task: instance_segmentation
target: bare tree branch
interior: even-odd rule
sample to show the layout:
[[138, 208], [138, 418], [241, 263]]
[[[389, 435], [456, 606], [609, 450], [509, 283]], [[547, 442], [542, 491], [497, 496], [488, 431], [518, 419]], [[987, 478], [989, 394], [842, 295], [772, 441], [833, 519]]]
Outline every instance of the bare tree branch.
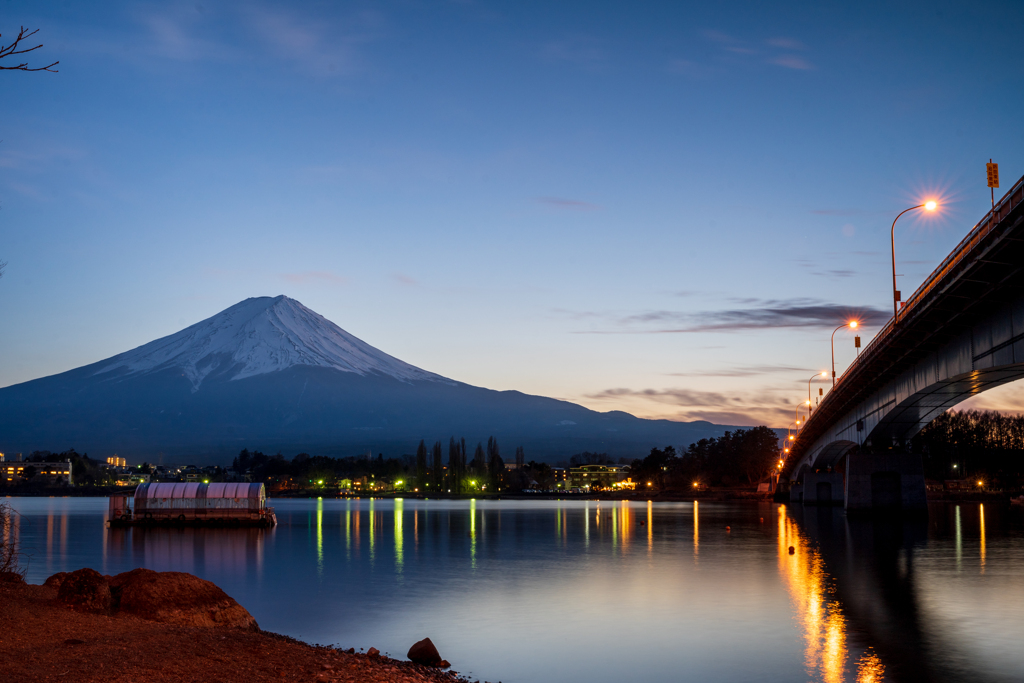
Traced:
[[[39, 29], [27, 32], [25, 28], [22, 26], [17, 36], [11, 44], [7, 46], [0, 44], [0, 59], [15, 55], [22, 55], [43, 47], [42, 43], [33, 47], [19, 49], [20, 43], [24, 40], [38, 33]], [[58, 73], [58, 71], [51, 68], [60, 63], [58, 61], [44, 67], [30, 68], [27, 62], [12, 66], [6, 66], [0, 65], [0, 70], [44, 71], [48, 71], [52, 73]]]
[[2, 279], [4, 272], [4, 270], [8, 264], [4, 261], [0, 261], [0, 279]]
[[0, 574], [14, 574], [24, 577], [26, 570], [20, 566], [20, 561], [24, 555], [21, 551], [19, 533], [19, 528], [14, 517], [18, 514], [9, 503], [4, 502], [0, 504]]

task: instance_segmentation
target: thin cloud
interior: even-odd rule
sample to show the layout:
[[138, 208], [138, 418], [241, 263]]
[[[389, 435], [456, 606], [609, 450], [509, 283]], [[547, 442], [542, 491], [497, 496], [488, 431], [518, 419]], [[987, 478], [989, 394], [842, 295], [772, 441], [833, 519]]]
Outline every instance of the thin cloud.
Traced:
[[624, 397], [641, 398], [658, 402], [681, 406], [721, 406], [727, 404], [731, 401], [739, 402], [741, 399], [730, 399], [719, 393], [680, 389], [655, 390], [653, 389], [635, 390], [624, 388], [613, 388], [586, 395], [587, 398], [598, 400], [613, 399], [620, 399]]
[[857, 307], [829, 303], [811, 299], [773, 300], [760, 300], [742, 299], [743, 303], [751, 305], [747, 308], [692, 313], [666, 310], [650, 311], [619, 317], [607, 316], [616, 328], [576, 332], [580, 334], [668, 334], [714, 332], [728, 333], [733, 332], [803, 328], [828, 329], [852, 318], [867, 326], [881, 326], [891, 317], [887, 311], [870, 307]]
[[787, 68], [797, 70], [811, 70], [816, 68], [806, 60], [800, 57], [793, 55], [785, 55], [768, 60], [768, 63]]
[[211, 61], [230, 61], [240, 58], [238, 51], [226, 45], [200, 36], [199, 15], [178, 12], [176, 17], [166, 13], [153, 13], [140, 16], [139, 21], [149, 30], [149, 39], [146, 44], [147, 50], [158, 56], [182, 62]]
[[554, 197], [541, 197], [536, 200], [540, 203], [554, 208], [567, 210], [588, 211], [597, 210], [601, 208], [599, 205], [577, 200]]
[[780, 37], [767, 40], [766, 44], [770, 46], [788, 50], [801, 50], [806, 49], [806, 46], [796, 40]]
[[349, 283], [348, 278], [326, 271], [302, 271], [304, 272], [285, 273], [281, 273], [280, 277], [293, 284], [318, 284], [345, 285]]
[[735, 368], [676, 373], [666, 373], [667, 376], [686, 377], [748, 377], [766, 374], [780, 373], [784, 372], [789, 373], [802, 371], [806, 368], [792, 366], [780, 365], [767, 365], [763, 366], [748, 366]]
[[837, 278], [848, 278], [857, 275], [856, 271], [845, 269], [831, 269], [833, 270], [819, 271], [812, 272], [812, 275]]
[[344, 25], [329, 26], [317, 21], [303, 21], [288, 12], [258, 7], [246, 7], [247, 22], [259, 37], [279, 58], [297, 65], [307, 72], [319, 75], [350, 75], [364, 69], [360, 48], [377, 37], [380, 21], [375, 14], [366, 12], [357, 14], [349, 18]]
[[416, 286], [420, 283], [418, 281], [410, 276], [401, 273], [397, 273], [393, 275], [394, 280], [405, 286]]
[[793, 406], [782, 400], [774, 400], [767, 397], [735, 396], [722, 393], [673, 388], [636, 390], [625, 388], [613, 388], [587, 395], [588, 399], [599, 401], [643, 401], [675, 406], [681, 409], [676, 417], [683, 420], [706, 420], [720, 424], [750, 425], [771, 424], [786, 424], [792, 420]]

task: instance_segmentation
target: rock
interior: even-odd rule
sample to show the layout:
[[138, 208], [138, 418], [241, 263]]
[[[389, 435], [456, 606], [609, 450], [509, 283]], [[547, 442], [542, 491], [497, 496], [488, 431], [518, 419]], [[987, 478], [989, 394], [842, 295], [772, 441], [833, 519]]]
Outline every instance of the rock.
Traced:
[[377, 648], [373, 647], [370, 647], [366, 654], [370, 657], [378, 657], [380, 653], [380, 652]]
[[429, 638], [425, 638], [415, 643], [408, 652], [407, 656], [411, 661], [415, 663], [434, 666], [442, 659], [437, 649]]
[[119, 611], [148, 620], [173, 624], [202, 627], [232, 627], [254, 632], [259, 631], [258, 623], [246, 610], [214, 584], [187, 573], [175, 572], [158, 572], [140, 568], [113, 577], [109, 583], [119, 595]]
[[84, 568], [67, 574], [63, 579], [58, 590], [57, 600], [78, 611], [105, 614], [110, 613], [112, 606], [112, 597], [109, 583], [105, 577], [92, 569]]
[[452, 665], [446, 660], [442, 659], [433, 666], [435, 666], [439, 668], [448, 668]]
[[3, 572], [0, 572], [0, 583], [26, 584], [24, 578], [20, 573], [12, 571], [7, 571]]
[[68, 572], [58, 572], [45, 580], [43, 585], [52, 588], [59, 590], [64, 580], [68, 576]]

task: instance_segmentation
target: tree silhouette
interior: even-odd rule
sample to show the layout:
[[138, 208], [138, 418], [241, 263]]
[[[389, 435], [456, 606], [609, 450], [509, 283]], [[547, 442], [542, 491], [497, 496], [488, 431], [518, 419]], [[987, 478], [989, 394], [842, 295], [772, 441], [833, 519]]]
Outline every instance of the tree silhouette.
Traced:
[[[0, 44], [0, 60], [9, 57], [29, 53], [44, 46], [41, 44], [26, 49], [21, 46], [22, 41], [38, 33], [39, 29], [26, 32], [26, 29], [22, 26], [14, 40], [10, 45], [4, 45]], [[52, 68], [60, 63], [56, 61], [47, 66], [34, 68], [29, 67], [27, 62], [14, 65], [9, 65], [0, 63], [0, 70], [43, 71], [47, 71], [53, 73], [59, 72]]]

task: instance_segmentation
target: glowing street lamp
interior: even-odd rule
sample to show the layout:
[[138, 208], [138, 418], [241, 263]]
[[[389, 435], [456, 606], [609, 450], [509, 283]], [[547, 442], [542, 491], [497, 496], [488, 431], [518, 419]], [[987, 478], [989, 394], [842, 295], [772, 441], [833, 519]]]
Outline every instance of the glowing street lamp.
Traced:
[[935, 211], [937, 207], [937, 202], [932, 199], [922, 204], [908, 208], [896, 216], [893, 222], [891, 230], [892, 271], [894, 320], [893, 321], [894, 325], [898, 320], [898, 304], [901, 298], [896, 286], [895, 257], [894, 232], [896, 221], [904, 214], [910, 211], [922, 208], [930, 212]]
[[834, 353], [834, 336], [837, 331], [845, 327], [849, 327], [852, 329], [856, 329], [859, 323], [855, 320], [854, 320], [837, 327], [833, 332], [831, 336], [832, 364], [832, 369], [833, 389], [836, 382], [836, 377]]
[[808, 411], [808, 416], [810, 415], [811, 409], [811, 383], [816, 377], [826, 378], [828, 375], [827, 371], [821, 371], [823, 372], [813, 375], [808, 381], [808, 397], [807, 401]]

